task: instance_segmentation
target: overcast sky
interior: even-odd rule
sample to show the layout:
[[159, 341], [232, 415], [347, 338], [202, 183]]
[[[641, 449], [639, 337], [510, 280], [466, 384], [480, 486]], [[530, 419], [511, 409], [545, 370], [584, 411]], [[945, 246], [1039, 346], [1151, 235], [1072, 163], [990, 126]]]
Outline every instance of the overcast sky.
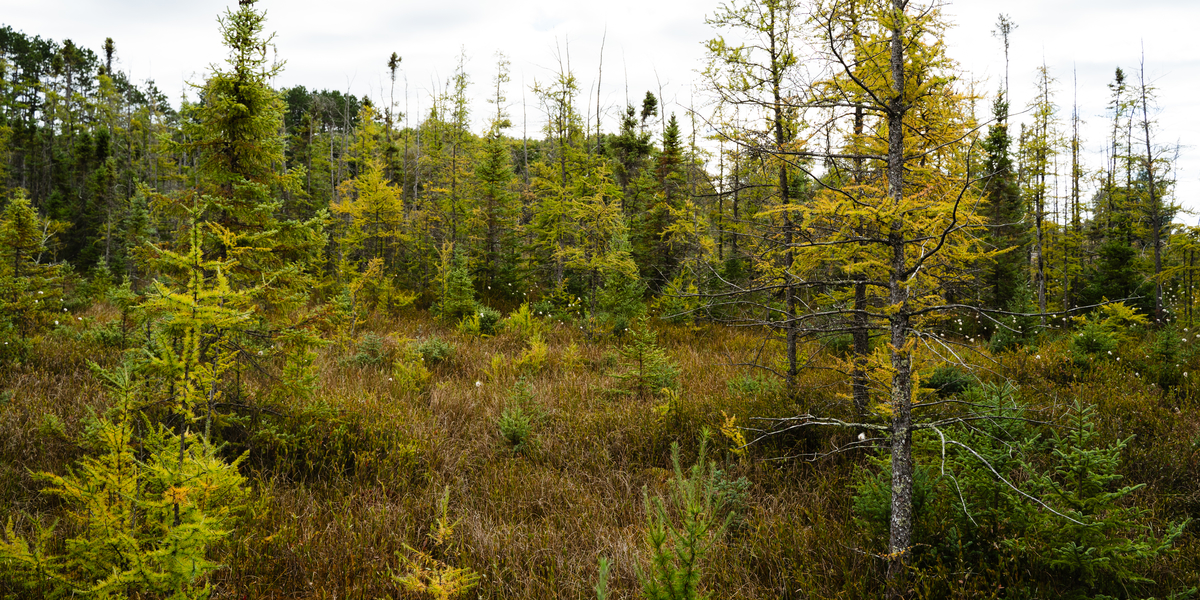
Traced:
[[[628, 99], [637, 104], [647, 90], [661, 91], [668, 112], [676, 112], [686, 127], [686, 107], [705, 103], [692, 87], [704, 58], [703, 42], [715, 34], [704, 22], [719, 0], [570, 2], [539, 0], [421, 2], [364, 0], [260, 0], [285, 69], [275, 85], [335, 89], [386, 101], [389, 91], [386, 62], [392, 51], [404, 57], [395, 94], [399, 109], [417, 115], [453, 72], [460, 53], [465, 49], [476, 102], [473, 106], [478, 131], [491, 107], [483, 101], [495, 71], [495, 51], [502, 50], [513, 63], [508, 94], [516, 135], [522, 134], [522, 95], [526, 96], [529, 134], [536, 135], [542, 120], [529, 88], [535, 81], [550, 80], [567, 58], [581, 85], [582, 102], [595, 112], [595, 87], [603, 43], [601, 106], [610, 119], [606, 129], [614, 130], [616, 114]], [[1135, 78], [1144, 46], [1146, 70], [1158, 93], [1158, 143], [1179, 146], [1176, 197], [1187, 209], [1200, 210], [1200, 55], [1192, 44], [1194, 24], [1200, 23], [1200, 1], [1173, 0], [1007, 0], [1001, 3], [972, 0], [948, 3], [944, 11], [956, 26], [948, 32], [949, 53], [989, 94], [999, 87], [1005, 69], [1000, 43], [991, 36], [1000, 8], [1018, 25], [1011, 38], [1011, 87], [1014, 109], [1022, 108], [1034, 95], [1035, 69], [1044, 62], [1058, 81], [1056, 94], [1064, 127], [1069, 121], [1074, 94], [1072, 69], [1078, 73], [1077, 87], [1089, 169], [1101, 166], [1106, 125], [1107, 85], [1118, 65]], [[0, 0], [0, 21], [26, 33], [61, 40], [69, 38], [98, 52], [106, 36], [116, 40], [118, 67], [137, 81], [151, 78], [175, 101], [187, 90], [186, 82], [201, 82], [210, 65], [224, 59], [215, 17], [236, 1], [217, 0]], [[1181, 216], [1194, 225], [1198, 216]]]

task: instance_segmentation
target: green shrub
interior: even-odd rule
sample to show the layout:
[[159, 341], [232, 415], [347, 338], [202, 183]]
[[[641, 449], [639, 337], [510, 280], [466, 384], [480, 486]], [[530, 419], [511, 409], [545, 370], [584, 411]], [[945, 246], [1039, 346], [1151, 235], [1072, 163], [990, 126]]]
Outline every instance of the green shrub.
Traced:
[[[879, 471], [861, 471], [854, 486], [853, 507], [854, 521], [874, 539], [887, 541], [890, 529], [892, 493], [892, 472], [889, 455], [885, 455], [874, 460]], [[912, 494], [912, 516], [914, 525], [912, 539], [915, 544], [927, 544], [934, 538], [930, 533], [934, 530], [926, 524], [932, 513], [936, 492], [928, 469], [917, 464], [913, 471]]]
[[[1011, 385], [971, 387], [965, 398], [972, 408], [966, 423], [942, 428], [938, 433], [913, 437], [914, 458], [925, 463], [916, 465], [913, 484], [913, 547], [909, 565], [924, 572], [986, 573], [991, 589], [1006, 589], [1012, 598], [1066, 598], [1143, 597], [1151, 592], [1147, 575], [1171, 548], [1187, 523], [1154, 524], [1151, 512], [1133, 503], [1140, 485], [1123, 484], [1118, 470], [1127, 439], [1108, 444], [1100, 443], [1093, 408], [1078, 403], [1060, 428], [1045, 437], [1028, 421]], [[878, 474], [861, 476], [855, 486], [854, 519], [883, 546], [888, 542], [891, 488], [889, 465], [881, 459]], [[954, 587], [950, 580], [937, 583]]]
[[1183, 383], [1182, 374], [1187, 371], [1186, 366], [1181, 369], [1181, 363], [1187, 363], [1189, 357], [1179, 330], [1174, 325], [1168, 325], [1155, 334], [1149, 349], [1149, 358], [1142, 367], [1148, 378], [1164, 390], [1170, 390]]
[[479, 327], [481, 334], [487, 336], [493, 336], [499, 333], [501, 327], [502, 313], [495, 309], [482, 305], [477, 308], [475, 313], [478, 319]]
[[745, 525], [746, 502], [749, 496], [750, 481], [745, 477], [740, 477], [732, 480], [727, 472], [721, 469], [713, 471], [713, 476], [710, 485], [723, 506], [727, 509], [730, 516], [729, 521], [729, 529], [733, 531], [740, 531]]
[[478, 305], [473, 313], [463, 317], [458, 326], [459, 332], [468, 335], [488, 337], [496, 335], [499, 330], [502, 316], [500, 312], [489, 307]]
[[623, 384], [622, 391], [641, 397], [658, 396], [664, 389], [671, 390], [678, 390], [678, 369], [662, 348], [657, 345], [657, 336], [643, 318], [631, 331], [629, 340], [619, 351], [626, 369], [615, 377]]
[[543, 320], [535, 314], [535, 310], [527, 303], [523, 303], [504, 320], [503, 327], [506, 331], [512, 332], [521, 338], [527, 340], [545, 333], [546, 326]]
[[82, 340], [101, 346], [111, 348], [124, 348], [126, 341], [126, 336], [118, 321], [111, 321], [88, 328], [82, 333]]
[[1031, 545], [1034, 555], [1041, 558], [1040, 567], [1053, 577], [1061, 595], [1095, 597], [1101, 594], [1124, 596], [1144, 584], [1152, 582], [1143, 573], [1157, 557], [1169, 552], [1189, 520], [1170, 525], [1161, 533], [1153, 531], [1147, 524], [1151, 511], [1126, 501], [1144, 484], [1122, 486], [1118, 471], [1122, 451], [1132, 438], [1117, 441], [1110, 445], [1102, 445], [1095, 427], [1093, 407], [1077, 402], [1062, 431], [1055, 431], [1051, 440], [1051, 466], [1034, 479], [1034, 491], [1060, 512], [1061, 517], [1041, 511], [1035, 534], [1019, 542]]
[[435, 336], [427, 339], [417, 344], [415, 350], [427, 365], [437, 365], [452, 358], [455, 350], [453, 345]]
[[782, 390], [782, 382], [778, 379], [767, 376], [756, 376], [747, 374], [727, 380], [726, 385], [730, 394], [735, 396], [752, 397], [775, 394]]
[[512, 446], [513, 450], [517, 452], [524, 451], [531, 435], [533, 426], [531, 417], [520, 404], [514, 404], [504, 408], [497, 423], [501, 437]]
[[16, 326], [0, 321], [0, 364], [6, 364], [19, 363], [27, 359], [30, 355], [34, 345], [31, 339], [19, 335]]
[[593, 326], [604, 327], [616, 337], [621, 337], [632, 322], [645, 313], [646, 307], [643, 299], [646, 293], [645, 283], [638, 275], [635, 268], [627, 271], [619, 268], [611, 268], [604, 276], [604, 281], [598, 293], [597, 304], [597, 314], [593, 316]]
[[585, 304], [579, 296], [564, 285], [560, 285], [531, 306], [531, 309], [537, 316], [560, 321], [571, 322], [582, 320], [586, 315]]
[[535, 407], [531, 386], [522, 378], [514, 386], [510, 393], [510, 397], [497, 422], [497, 426], [502, 439], [508, 443], [515, 452], [521, 453], [528, 452], [533, 441], [531, 437], [535, 426], [540, 417]]
[[394, 387], [398, 393], [402, 394], [423, 392], [427, 388], [432, 376], [423, 357], [414, 350], [410, 349], [405, 355], [398, 358], [393, 362], [392, 379]]
[[958, 395], [975, 385], [976, 381], [974, 377], [957, 365], [947, 364], [938, 367], [922, 382], [922, 386], [935, 390], [939, 397], [946, 397]]
[[1087, 364], [1092, 358], [1097, 357], [1104, 359], [1112, 355], [1112, 351], [1118, 348], [1119, 341], [1114, 333], [1101, 322], [1089, 321], [1071, 338], [1069, 348], [1073, 361], [1078, 365]]
[[345, 364], [360, 367], [378, 367], [390, 363], [394, 352], [394, 348], [390, 348], [385, 339], [374, 333], [366, 333], [357, 342], [354, 349], [354, 353], [344, 359]]

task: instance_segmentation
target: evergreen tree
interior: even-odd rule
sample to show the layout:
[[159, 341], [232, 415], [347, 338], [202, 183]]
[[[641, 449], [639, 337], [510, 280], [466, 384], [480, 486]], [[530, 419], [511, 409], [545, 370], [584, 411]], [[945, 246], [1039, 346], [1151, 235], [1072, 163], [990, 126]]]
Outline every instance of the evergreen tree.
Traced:
[[624, 371], [616, 375], [625, 391], [639, 398], [657, 397], [667, 392], [678, 392], [679, 378], [678, 368], [663, 348], [657, 344], [657, 334], [650, 326], [646, 319], [642, 319], [632, 326], [627, 341], [619, 350], [624, 362]]
[[440, 271], [441, 289], [438, 313], [444, 321], [453, 323], [473, 313], [476, 309], [474, 282], [468, 267], [467, 253], [457, 249], [452, 243], [448, 242], [442, 247]]
[[680, 262], [680, 249], [674, 225], [686, 203], [686, 176], [684, 172], [683, 156], [678, 123], [673, 113], [667, 124], [663, 138], [663, 148], [656, 158], [652, 191], [648, 198], [650, 205], [640, 208], [635, 214], [633, 224], [634, 257], [644, 278], [648, 281], [651, 289], [657, 291], [673, 278]]
[[1028, 228], [1024, 220], [1025, 213], [1010, 154], [1011, 139], [1009, 135], [1006, 120], [1008, 105], [1003, 95], [998, 95], [993, 104], [993, 123], [981, 145], [984, 153], [982, 193], [988, 202], [988, 238], [992, 247], [1002, 252], [994, 256], [986, 268], [982, 293], [983, 305], [991, 308], [1004, 309], [1012, 304], [1015, 294], [1028, 279], [1027, 256]]
[[499, 53], [495, 83], [495, 96], [488, 101], [494, 104], [496, 111], [483, 142], [475, 167], [476, 186], [480, 195], [477, 205], [472, 212], [471, 227], [476, 243], [481, 283], [486, 289], [494, 285], [497, 290], [509, 290], [514, 283], [519, 283], [517, 267], [517, 247], [519, 208], [512, 186], [514, 180], [509, 143], [502, 132], [511, 126], [505, 106], [504, 86], [509, 80], [509, 60]]
[[1089, 283], [1080, 291], [1080, 302], [1084, 305], [1093, 305], [1108, 301], [1126, 300], [1149, 313], [1153, 308], [1153, 289], [1146, 284], [1141, 263], [1134, 248], [1123, 239], [1116, 237], [1105, 241], [1098, 249], [1094, 262], [1085, 269], [1085, 280]]
[[[216, 70], [200, 89], [201, 102], [187, 109], [184, 130], [187, 149], [198, 153], [195, 192], [200, 194], [205, 208], [201, 218], [210, 222], [205, 242], [220, 260], [237, 260], [227, 274], [234, 289], [254, 289], [258, 307], [276, 312], [301, 306], [312, 286], [307, 267], [324, 241], [318, 220], [300, 221], [281, 219], [280, 191], [299, 188], [300, 171], [280, 172], [284, 159], [283, 118], [286, 105], [269, 83], [280, 72], [281, 64], [269, 64], [268, 52], [273, 36], [263, 36], [265, 13], [255, 10], [253, 0], [240, 1], [237, 12], [228, 11], [219, 21], [227, 50], [227, 70]], [[180, 204], [183, 208], [191, 204], [184, 199]]]
[[1053, 463], [1049, 472], [1040, 475], [1035, 481], [1039, 493], [1060, 510], [1069, 520], [1044, 513], [1037, 515], [1043, 522], [1037, 524], [1040, 531], [1029, 538], [1032, 553], [1046, 561], [1045, 566], [1054, 574], [1066, 597], [1126, 597], [1143, 584], [1153, 582], [1143, 575], [1147, 562], [1168, 551], [1187, 523], [1174, 524], [1161, 536], [1143, 525], [1148, 512], [1142, 508], [1122, 505], [1122, 501], [1138, 490], [1142, 485], [1121, 485], [1118, 470], [1122, 450], [1131, 440], [1120, 440], [1108, 446], [1099, 446], [1093, 407], [1077, 404], [1072, 411], [1065, 432], [1055, 432], [1052, 442]]
[[47, 244], [57, 229], [56, 224], [39, 216], [19, 187], [0, 217], [0, 321], [1, 333], [6, 340], [17, 337], [24, 339], [48, 325], [61, 308], [61, 290], [55, 290], [60, 267], [48, 263], [49, 256]]
[[113, 406], [98, 420], [90, 435], [100, 454], [82, 458], [76, 468], [65, 475], [41, 474], [48, 486], [43, 492], [62, 499], [72, 526], [61, 554], [52, 554], [53, 528], [39, 529], [32, 544], [15, 533], [11, 519], [0, 539], [0, 559], [31, 592], [51, 590], [50, 597], [81, 595], [100, 598], [129, 595], [198, 600], [210, 597], [209, 575], [220, 566], [211, 555], [211, 549], [228, 535], [246, 491], [237, 463], [226, 463], [208, 437], [189, 431], [177, 435], [159, 425], [148, 424], [137, 405], [144, 386], [128, 363], [112, 371], [99, 371], [114, 398]]
[[650, 133], [646, 132], [644, 127], [640, 128], [637, 109], [632, 105], [628, 105], [621, 117], [620, 131], [609, 143], [609, 147], [614, 155], [613, 169], [615, 178], [622, 190], [623, 206], [627, 218], [632, 219], [640, 208], [633, 202], [634, 196], [631, 192], [631, 186], [637, 179], [653, 149]]
[[356, 173], [355, 177], [342, 183], [338, 203], [330, 207], [336, 223], [335, 241], [338, 248], [338, 277], [360, 271], [361, 267], [375, 260], [383, 264], [389, 277], [398, 272], [397, 260], [400, 248], [407, 240], [399, 189], [387, 179], [379, 139], [377, 115], [371, 105], [364, 105], [360, 111], [355, 143], [350, 149], [351, 163]]

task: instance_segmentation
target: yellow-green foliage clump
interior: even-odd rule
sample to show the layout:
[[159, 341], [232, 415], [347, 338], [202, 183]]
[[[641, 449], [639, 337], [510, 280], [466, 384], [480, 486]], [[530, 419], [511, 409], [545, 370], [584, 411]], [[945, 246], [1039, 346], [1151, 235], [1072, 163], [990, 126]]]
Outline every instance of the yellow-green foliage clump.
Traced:
[[396, 552], [402, 564], [400, 574], [392, 573], [393, 579], [407, 592], [435, 600], [449, 600], [464, 595], [478, 584], [480, 575], [468, 568], [455, 568], [431, 555], [433, 551], [443, 556], [449, 554], [453, 545], [454, 529], [459, 522], [451, 522], [448, 515], [450, 490], [447, 486], [438, 504], [438, 514], [428, 538], [434, 547], [429, 553], [404, 544], [405, 552]]
[[66, 475], [42, 474], [48, 486], [43, 492], [60, 498], [67, 508], [69, 537], [61, 551], [53, 549], [53, 529], [37, 525], [32, 543], [16, 533], [11, 517], [0, 545], [0, 565], [27, 589], [53, 590], [54, 595], [80, 593], [101, 597], [130, 593], [201, 599], [209, 594], [208, 577], [219, 565], [210, 552], [229, 534], [246, 493], [238, 462], [223, 461], [207, 438], [189, 430], [180, 434], [143, 420], [134, 403], [140, 391], [127, 366], [105, 375], [117, 399], [111, 411], [96, 421], [89, 436], [100, 454], [85, 457]]
[[411, 394], [423, 392], [429, 385], [432, 375], [422, 354], [410, 343], [402, 344], [405, 348], [401, 355], [394, 360], [392, 371], [392, 381], [398, 394]]
[[504, 329], [514, 334], [522, 340], [528, 340], [542, 335], [548, 330], [542, 319], [535, 314], [528, 303], [524, 303], [508, 315], [503, 322]]
[[529, 348], [524, 351], [516, 360], [514, 364], [515, 369], [519, 372], [527, 374], [534, 374], [540, 371], [546, 365], [548, 354], [548, 346], [542, 339], [540, 335], [534, 335], [529, 341]]

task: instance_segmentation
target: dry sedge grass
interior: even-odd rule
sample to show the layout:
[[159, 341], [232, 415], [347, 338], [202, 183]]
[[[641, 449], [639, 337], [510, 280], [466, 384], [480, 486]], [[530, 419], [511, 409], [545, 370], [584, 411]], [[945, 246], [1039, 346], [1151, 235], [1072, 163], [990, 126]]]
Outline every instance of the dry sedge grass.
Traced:
[[[281, 479], [260, 486], [264, 511], [243, 534], [219, 585], [224, 593], [254, 597], [395, 597], [402, 594], [390, 576], [407, 545], [483, 575], [473, 595], [489, 598], [592, 598], [600, 556], [614, 562], [610, 583], [616, 598], [636, 596], [636, 566], [645, 561], [643, 492], [661, 494], [670, 475], [670, 444], [681, 442], [686, 462], [692, 460], [701, 429], [717, 430], [724, 412], [737, 415], [783, 414], [772, 394], [737, 396], [727, 382], [746, 375], [746, 369], [730, 365], [753, 353], [760, 341], [749, 331], [662, 329], [660, 341], [681, 370], [679, 403], [664, 412], [661, 399], [632, 397], [616, 392], [617, 341], [589, 342], [576, 328], [553, 326], [545, 337], [549, 350], [542, 368], [521, 372], [512, 366], [529, 345], [508, 332], [492, 338], [465, 337], [419, 314], [407, 318], [373, 319], [366, 326], [398, 355], [403, 344], [436, 336], [456, 346], [452, 359], [434, 367], [430, 388], [419, 393], [397, 388], [388, 367], [348, 367], [342, 359], [353, 348], [330, 346], [319, 359], [321, 400], [375, 428], [388, 430], [419, 450], [406, 475], [368, 468], [343, 478], [289, 484]], [[805, 597], [794, 585], [855, 589], [871, 578], [870, 560], [855, 550], [846, 501], [849, 464], [832, 467], [832, 478], [810, 467], [740, 461], [720, 449], [729, 478], [748, 476], [755, 484], [742, 521], [713, 552], [710, 586], [725, 598]], [[498, 422], [520, 378], [530, 387], [534, 420], [532, 442], [518, 453], [499, 435]], [[437, 514], [437, 502], [446, 488], [450, 490], [449, 519], [455, 529], [449, 543], [439, 547], [430, 536]], [[717, 448], [729, 448], [728, 441], [716, 439]]]
[[87, 416], [93, 411], [102, 411], [106, 405], [102, 386], [89, 369], [89, 361], [107, 366], [116, 356], [103, 348], [79, 339], [80, 333], [96, 319], [107, 320], [112, 317], [106, 310], [97, 308], [80, 315], [65, 316], [58, 332], [30, 339], [28, 354], [0, 367], [0, 523], [5, 522], [10, 514], [22, 511], [35, 514], [41, 511], [51, 499], [38, 493], [42, 485], [32, 477], [33, 472], [58, 471], [83, 453], [78, 440]]
[[[663, 494], [670, 474], [670, 444], [680, 442], [685, 464], [693, 460], [701, 430], [717, 431], [727, 414], [753, 426], [752, 418], [846, 409], [848, 389], [838, 358], [814, 350], [796, 400], [783, 400], [759, 374], [735, 365], [754, 356], [762, 344], [757, 331], [711, 327], [659, 329], [659, 341], [681, 370], [679, 401], [667, 406], [661, 398], [638, 398], [616, 392], [617, 340], [589, 341], [578, 329], [556, 324], [544, 336], [549, 351], [538, 369], [516, 366], [530, 344], [511, 332], [488, 339], [464, 336], [418, 312], [396, 317], [375, 316], [360, 324], [355, 339], [368, 332], [382, 338], [382, 361], [361, 367], [346, 360], [358, 350], [354, 339], [324, 347], [316, 362], [320, 382], [313, 398], [267, 398], [270, 381], [245, 381], [245, 389], [277, 414], [277, 426], [305, 432], [304, 447], [269, 450], [255, 447], [247, 464], [256, 491], [241, 526], [221, 551], [226, 565], [214, 578], [216, 598], [407, 598], [393, 578], [411, 548], [482, 576], [471, 598], [593, 598], [599, 557], [613, 560], [610, 588], [617, 599], [638, 596], [636, 567], [646, 561], [644, 494]], [[712, 552], [704, 585], [719, 598], [873, 598], [882, 590], [878, 540], [866, 540], [850, 516], [854, 474], [865, 465], [864, 455], [840, 455], [814, 463], [764, 459], [828, 448], [853, 434], [808, 431], [774, 438], [741, 459], [730, 452], [731, 442], [714, 433], [714, 454], [729, 479], [746, 477], [751, 484], [742, 515]], [[61, 471], [83, 451], [75, 443], [89, 406], [103, 405], [103, 394], [84, 357], [106, 357], [102, 349], [77, 342], [85, 321], [35, 343], [30, 358], [0, 374], [5, 403], [0, 408], [0, 519], [21, 511], [50, 518], [59, 510], [39, 494], [28, 470]], [[1128, 414], [1103, 421], [1107, 437], [1138, 435], [1128, 452], [1138, 461], [1167, 460], [1157, 479], [1165, 489], [1198, 491], [1157, 501], [1155, 512], [1174, 515], [1200, 506], [1195, 459], [1185, 446], [1199, 434], [1200, 422], [1186, 406], [1187, 418], [1161, 418], [1177, 408], [1138, 378], [1112, 366], [1097, 367], [1086, 381], [1065, 377], [1063, 363], [1036, 358], [1033, 351], [998, 357], [966, 352], [984, 378], [1009, 377], [1021, 382], [1024, 398], [1054, 419], [1073, 397], [1099, 405], [1103, 414]], [[433, 367], [428, 387], [409, 389], [395, 380], [391, 364], [412, 343], [434, 336], [455, 345], [453, 357]], [[521, 379], [528, 385], [533, 426], [530, 442], [517, 452], [498, 432], [501, 415], [514, 404], [513, 389]], [[1197, 565], [1194, 551], [1155, 566], [1166, 580], [1177, 580]], [[449, 536], [440, 544], [433, 536], [439, 501], [447, 490]], [[932, 369], [940, 359], [923, 350], [918, 362]], [[1162, 490], [1147, 485], [1140, 497], [1148, 501]], [[779, 360], [777, 345], [768, 344], [766, 361]], [[1181, 439], [1173, 444], [1152, 443], [1166, 434]], [[103, 309], [96, 309], [93, 320], [112, 319]], [[1062, 356], [1066, 346], [1040, 350]]]

